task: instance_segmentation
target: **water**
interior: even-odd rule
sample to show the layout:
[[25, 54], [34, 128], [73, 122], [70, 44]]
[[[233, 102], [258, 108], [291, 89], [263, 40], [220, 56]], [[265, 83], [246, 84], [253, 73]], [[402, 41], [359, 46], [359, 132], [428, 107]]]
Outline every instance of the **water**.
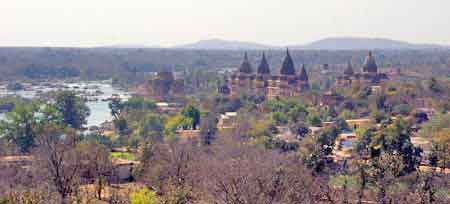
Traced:
[[[90, 101], [85, 103], [89, 108], [91, 113], [87, 120], [87, 126], [98, 126], [106, 121], [111, 121], [112, 119], [110, 112], [109, 105], [108, 107], [109, 101], [102, 101], [101, 99], [109, 97], [114, 94], [119, 94], [123, 100], [127, 100], [130, 95], [126, 92], [113, 88], [110, 84], [97, 82], [82, 82], [80, 83], [63, 83], [58, 85], [63, 85], [67, 87], [63, 90], [84, 90], [83, 88], [77, 89], [73, 87], [90, 87], [95, 86], [99, 88], [96, 88], [104, 93], [100, 95], [94, 97], [100, 100], [96, 101]], [[9, 92], [4, 89], [0, 88], [0, 95], [18, 95], [24, 98], [28, 98], [30, 99], [36, 97], [37, 93], [36, 89], [39, 90], [45, 93], [45, 92], [59, 90], [56, 88], [42, 87], [38, 86], [34, 86], [32, 90], [25, 91]], [[0, 120], [5, 119], [5, 114], [0, 112]], [[92, 91], [91, 89], [87, 89], [87, 91]]]
[[112, 115], [111, 117], [110, 110], [108, 104], [110, 102], [106, 102], [100, 101], [98, 102], [87, 102], [87, 105], [90, 109], [91, 113], [89, 117], [87, 119], [87, 126], [98, 126], [104, 122], [107, 121], [111, 121], [112, 119]]

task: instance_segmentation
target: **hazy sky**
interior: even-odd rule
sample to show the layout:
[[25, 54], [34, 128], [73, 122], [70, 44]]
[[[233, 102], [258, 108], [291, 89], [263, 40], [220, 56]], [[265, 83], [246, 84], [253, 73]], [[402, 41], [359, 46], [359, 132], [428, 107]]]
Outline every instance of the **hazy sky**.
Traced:
[[201, 39], [220, 38], [229, 40], [250, 41], [275, 45], [301, 44], [327, 37], [345, 36], [362, 37], [382, 37], [421, 43], [433, 43], [450, 44], [450, 0], [219, 0], [69, 0], [0, 0], [0, 46], [90, 46], [123, 44], [170, 45], [193, 42]]

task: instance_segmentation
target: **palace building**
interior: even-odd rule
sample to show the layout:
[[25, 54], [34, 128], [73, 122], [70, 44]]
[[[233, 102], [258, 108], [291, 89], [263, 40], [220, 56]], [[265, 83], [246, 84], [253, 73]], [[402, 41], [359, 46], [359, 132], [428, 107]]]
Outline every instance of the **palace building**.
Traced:
[[336, 83], [337, 86], [346, 87], [350, 86], [356, 82], [367, 85], [377, 85], [384, 81], [388, 79], [387, 75], [383, 73], [378, 73], [378, 67], [376, 63], [375, 59], [371, 52], [369, 52], [369, 55], [365, 58], [362, 69], [362, 73], [355, 73], [352, 66], [350, 61], [344, 71], [343, 75], [338, 77]]
[[294, 63], [288, 50], [287, 49], [286, 56], [283, 61], [279, 74], [272, 74], [268, 63], [264, 53], [263, 53], [261, 61], [255, 72], [250, 62], [249, 62], [247, 54], [245, 53], [243, 62], [237, 71], [231, 75], [231, 77], [218, 89], [219, 93], [226, 95], [236, 96], [243, 92], [254, 95], [263, 96], [267, 98], [285, 97], [296, 96], [309, 89], [309, 85], [308, 76], [304, 65], [302, 65], [299, 75], [297, 72]]
[[184, 79], [180, 78], [175, 78], [173, 72], [169, 71], [163, 71], [159, 72], [154, 76], [148, 80], [148, 86], [147, 84], [149, 95], [157, 99], [162, 100], [172, 96], [182, 96], [185, 94], [184, 85]]

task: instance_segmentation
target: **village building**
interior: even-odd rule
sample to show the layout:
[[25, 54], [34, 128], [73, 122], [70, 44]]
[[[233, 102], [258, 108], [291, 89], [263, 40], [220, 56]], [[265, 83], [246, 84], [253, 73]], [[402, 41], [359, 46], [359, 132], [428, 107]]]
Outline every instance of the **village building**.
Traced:
[[161, 102], [157, 102], [156, 105], [157, 110], [162, 113], [176, 113], [182, 110], [183, 106], [182, 104], [178, 103]]
[[225, 114], [221, 114], [219, 118], [219, 120], [217, 124], [217, 128], [220, 130], [229, 129], [235, 128], [236, 127], [237, 119], [237, 113], [235, 112], [226, 112]]
[[237, 96], [243, 92], [253, 95], [262, 96], [267, 98], [286, 97], [297, 96], [310, 89], [308, 76], [304, 65], [302, 66], [299, 74], [298, 75], [291, 55], [287, 49], [286, 56], [283, 61], [279, 74], [272, 74], [268, 63], [264, 53], [263, 53], [261, 61], [255, 72], [248, 58], [247, 54], [244, 55], [244, 59], [237, 72], [233, 73], [223, 86], [218, 89], [219, 93], [226, 95]]

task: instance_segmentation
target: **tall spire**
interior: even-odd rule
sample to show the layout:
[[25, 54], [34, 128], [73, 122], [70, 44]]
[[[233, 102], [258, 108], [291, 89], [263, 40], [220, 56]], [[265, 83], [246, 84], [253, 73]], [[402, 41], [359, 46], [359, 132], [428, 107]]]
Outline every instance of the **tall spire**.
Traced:
[[377, 73], [378, 69], [375, 59], [373, 56], [371, 50], [366, 58], [365, 58], [363, 66], [363, 70], [364, 72]]
[[264, 51], [263, 53], [260, 65], [258, 66], [257, 73], [260, 74], [270, 74], [270, 69], [265, 56], [265, 55]]
[[286, 57], [284, 59], [280, 72], [281, 75], [295, 75], [295, 69], [294, 64], [289, 52], [289, 49], [286, 49]]
[[300, 74], [298, 78], [299, 78], [299, 80], [303, 81], [307, 81], [309, 80], [305, 67], [305, 65], [303, 64], [301, 69]]
[[245, 52], [244, 57], [244, 59], [239, 69], [239, 72], [242, 73], [251, 74], [253, 71], [252, 67], [248, 59], [247, 52]]
[[349, 61], [345, 70], [344, 71], [344, 75], [351, 76], [355, 73], [354, 72], [351, 62]]

